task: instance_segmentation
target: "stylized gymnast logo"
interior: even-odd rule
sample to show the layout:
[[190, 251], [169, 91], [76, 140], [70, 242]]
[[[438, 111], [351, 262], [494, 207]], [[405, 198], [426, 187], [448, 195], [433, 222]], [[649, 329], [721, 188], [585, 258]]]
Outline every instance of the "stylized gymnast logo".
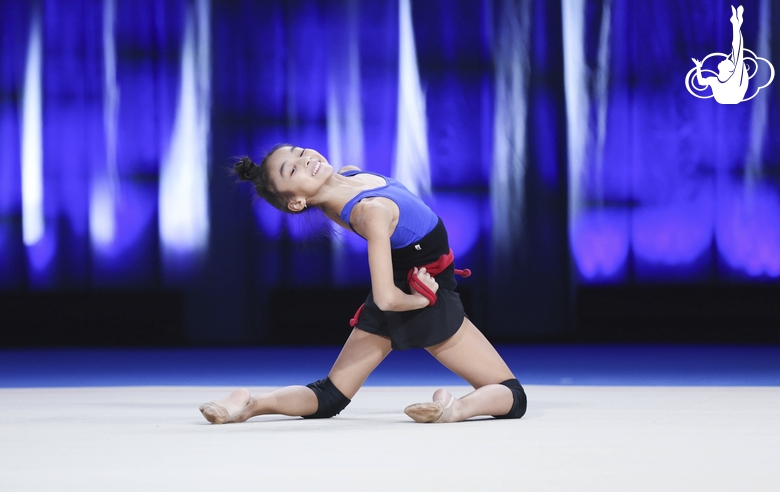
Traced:
[[[696, 97], [705, 99], [713, 96], [719, 104], [737, 104], [751, 99], [757, 95], [760, 90], [768, 86], [774, 78], [774, 66], [766, 59], [758, 56], [753, 52], [743, 46], [743, 38], [740, 30], [742, 25], [744, 8], [740, 5], [736, 10], [731, 6], [732, 16], [730, 20], [732, 27], [732, 49], [731, 54], [715, 53], [709, 54], [702, 60], [692, 59], [696, 66], [687, 73], [685, 81], [687, 90]], [[750, 81], [759, 71], [759, 61], [764, 62], [769, 70], [769, 79], [764, 85], [758, 86], [752, 94], [745, 98]], [[701, 68], [709, 58], [722, 59], [717, 66], [718, 72]], [[712, 90], [710, 95], [700, 95], [695, 92], [705, 92], [708, 86]], [[707, 73], [715, 76], [704, 77], [701, 73]]]

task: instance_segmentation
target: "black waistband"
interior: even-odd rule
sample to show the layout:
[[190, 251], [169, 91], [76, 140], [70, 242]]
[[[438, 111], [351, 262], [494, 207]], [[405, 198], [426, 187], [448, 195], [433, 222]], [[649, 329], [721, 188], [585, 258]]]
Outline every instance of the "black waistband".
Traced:
[[[445, 227], [440, 217], [434, 229], [421, 239], [405, 247], [391, 250], [394, 274], [397, 281], [405, 281], [407, 272], [414, 267], [417, 267], [434, 262], [441, 256], [449, 252], [448, 235]], [[454, 282], [453, 266], [451, 265], [440, 275], [442, 281], [449, 277], [453, 277]]]

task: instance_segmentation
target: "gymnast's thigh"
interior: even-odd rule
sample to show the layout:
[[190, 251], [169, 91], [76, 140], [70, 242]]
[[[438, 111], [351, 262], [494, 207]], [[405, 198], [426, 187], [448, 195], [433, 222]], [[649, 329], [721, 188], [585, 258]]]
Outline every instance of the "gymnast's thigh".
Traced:
[[507, 380], [515, 378], [510, 369], [495, 349], [480, 331], [473, 324], [468, 318], [464, 318], [462, 326], [457, 333], [447, 340], [434, 346], [425, 349], [449, 369], [463, 378], [476, 389], [489, 384], [497, 384]]
[[389, 338], [367, 332], [355, 327], [343, 347], [328, 376], [336, 387], [349, 399], [354, 396], [370, 374], [391, 351], [391, 343]]

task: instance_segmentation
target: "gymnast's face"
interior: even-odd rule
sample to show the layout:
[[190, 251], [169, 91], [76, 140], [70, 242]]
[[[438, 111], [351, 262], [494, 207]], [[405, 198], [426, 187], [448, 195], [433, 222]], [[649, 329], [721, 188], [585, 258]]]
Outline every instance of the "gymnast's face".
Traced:
[[297, 212], [303, 209], [306, 199], [314, 197], [333, 172], [333, 168], [321, 154], [314, 150], [295, 146], [284, 146], [274, 151], [268, 158], [266, 162], [272, 180], [277, 190], [292, 197], [288, 206], [292, 212]]

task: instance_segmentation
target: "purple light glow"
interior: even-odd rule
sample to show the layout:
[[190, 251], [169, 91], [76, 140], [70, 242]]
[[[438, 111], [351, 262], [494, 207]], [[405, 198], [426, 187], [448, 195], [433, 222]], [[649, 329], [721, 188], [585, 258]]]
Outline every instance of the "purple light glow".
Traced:
[[580, 273], [586, 280], [611, 280], [623, 276], [627, 258], [629, 245], [628, 234], [628, 222], [629, 212], [625, 210], [603, 210], [583, 211], [574, 222], [571, 232], [571, 246], [574, 259]]
[[482, 197], [462, 193], [446, 192], [436, 192], [430, 201], [429, 205], [445, 223], [448, 233], [450, 246], [456, 256], [465, 256], [472, 250], [479, 238], [479, 233], [482, 226], [480, 218], [484, 217], [482, 211], [486, 204]]
[[156, 218], [157, 206], [155, 198], [157, 194], [151, 185], [124, 182], [116, 202], [115, 217], [117, 228], [112, 242], [93, 246], [93, 251], [96, 257], [103, 261], [112, 262], [120, 259], [131, 251], [148, 233], [150, 228], [156, 228]]
[[351, 252], [360, 253], [367, 253], [367, 241], [353, 232], [350, 232], [340, 228], [337, 233], [341, 236], [342, 240], [347, 246]]
[[254, 215], [257, 225], [265, 236], [272, 239], [278, 238], [281, 234], [283, 217], [282, 213], [263, 200], [258, 199], [253, 202]]
[[115, 203], [114, 216], [116, 227], [112, 240], [107, 243], [93, 243], [94, 279], [97, 285], [141, 285], [155, 276], [155, 270], [157, 215], [157, 187], [150, 183], [136, 183], [124, 181]]
[[293, 240], [300, 241], [306, 240], [318, 237], [325, 233], [327, 228], [330, 227], [328, 219], [318, 210], [313, 210], [300, 214], [283, 214], [283, 219], [286, 223], [286, 228], [289, 235]]
[[736, 183], [723, 186], [719, 191], [717, 228], [716, 234], [719, 251], [729, 266], [755, 277], [764, 276], [775, 278], [780, 277], [780, 195], [776, 188], [765, 183], [757, 183], [750, 185]]
[[32, 286], [40, 288], [49, 287], [54, 282], [56, 278], [53, 261], [56, 256], [58, 242], [55, 232], [52, 228], [47, 228], [42, 236], [36, 243], [27, 246], [27, 254], [29, 267], [29, 279]]
[[687, 264], [695, 260], [711, 243], [714, 226], [714, 204], [711, 192], [701, 194], [694, 201], [674, 203], [662, 206], [645, 206], [633, 210], [631, 218], [631, 243], [634, 253], [640, 258], [649, 262], [671, 265]]

